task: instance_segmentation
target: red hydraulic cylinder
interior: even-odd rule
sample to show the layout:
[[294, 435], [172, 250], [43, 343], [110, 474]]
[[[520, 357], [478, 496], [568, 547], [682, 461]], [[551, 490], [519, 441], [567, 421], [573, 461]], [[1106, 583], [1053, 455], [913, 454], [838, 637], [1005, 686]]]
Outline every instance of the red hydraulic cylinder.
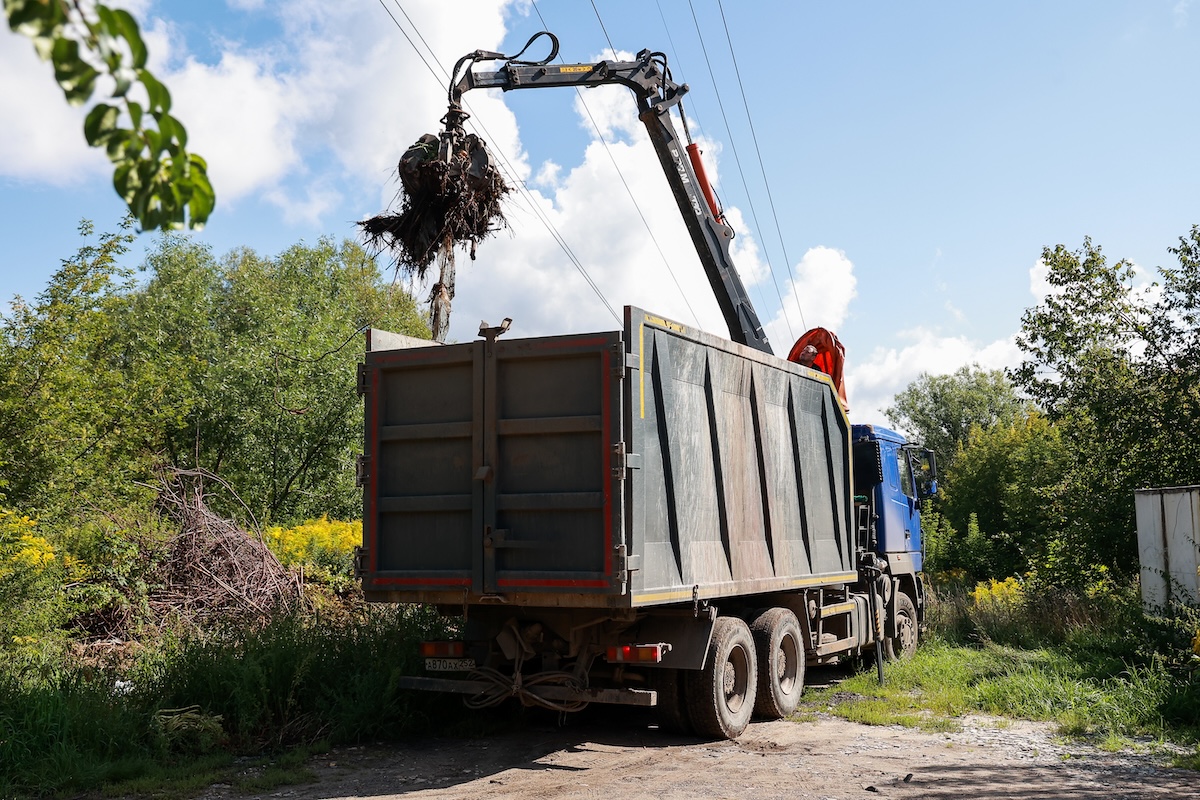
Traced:
[[722, 224], [726, 224], [723, 213], [718, 207], [714, 193], [705, 171], [701, 157], [701, 153], [697, 143], [691, 143], [686, 147], [693, 170], [700, 184], [705, 199], [715, 219]]

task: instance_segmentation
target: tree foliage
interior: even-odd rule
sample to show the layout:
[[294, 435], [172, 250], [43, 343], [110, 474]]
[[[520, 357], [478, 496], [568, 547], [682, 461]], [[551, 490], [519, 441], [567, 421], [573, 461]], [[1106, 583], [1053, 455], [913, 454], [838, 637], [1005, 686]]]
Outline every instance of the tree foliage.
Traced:
[[959, 448], [966, 444], [971, 429], [976, 426], [986, 429], [998, 424], [1011, 424], [1023, 418], [1029, 407], [1028, 402], [1019, 397], [1003, 372], [999, 370], [985, 370], [976, 365], [962, 367], [950, 375], [931, 375], [924, 373], [896, 396], [885, 414], [891, 423], [911, 433], [918, 441], [935, 452], [941, 471], [947, 471], [952, 464]]
[[1044, 409], [1060, 430], [1070, 452], [1063, 496], [1063, 541], [1079, 558], [1132, 573], [1137, 567], [1132, 493], [1140, 487], [1200, 484], [1200, 228], [1194, 227], [1171, 251], [1179, 265], [1160, 269], [1161, 283], [1138, 287], [1136, 267], [1124, 260], [1111, 264], [1089, 239], [1075, 252], [1060, 245], [1043, 251], [1052, 292], [1042, 304], [1025, 313], [1018, 343], [1028, 356], [1014, 378]]
[[[1160, 282], [1148, 284], [1130, 261], [1110, 262], [1089, 238], [1078, 251], [1059, 245], [1042, 251], [1051, 291], [1041, 304], [1025, 312], [1018, 341], [1026, 360], [1010, 374], [1013, 386], [998, 375], [970, 369], [940, 379], [924, 376], [897, 397], [888, 418], [921, 436], [940, 453], [958, 442], [955, 458], [944, 468], [932, 562], [941, 569], [963, 568], [984, 579], [1024, 573], [1059, 587], [1082, 588], [1102, 574], [1135, 575], [1138, 567], [1133, 496], [1138, 488], [1200, 484], [1200, 227], [1194, 227], [1170, 249], [1175, 265], [1159, 268]], [[1029, 396], [1038, 413], [1016, 398], [1013, 384]], [[998, 407], [985, 401], [998, 398], [1008, 401]]]
[[135, 19], [126, 11], [83, 0], [3, 0], [10, 29], [31, 38], [39, 57], [52, 63], [56, 79], [70, 105], [82, 105], [91, 99], [102, 76], [112, 80], [110, 99], [116, 104], [98, 103], [89, 111], [84, 124], [84, 136], [91, 147], [103, 147], [114, 166], [113, 186], [143, 229], [202, 228], [215, 206], [215, 194], [207, 176], [207, 164], [203, 158], [186, 150], [187, 133], [182, 123], [171, 114], [171, 95], [146, 67], [148, 52]]
[[1036, 411], [1020, 421], [985, 428], [974, 426], [946, 478], [942, 507], [951, 527], [966, 534], [955, 554], [953, 566], [964, 568], [979, 578], [1021, 575], [1043, 562], [1055, 532], [1061, 529], [1060, 496], [1067, 455], [1058, 430]]
[[[356, 392], [355, 366], [363, 350], [356, 333], [367, 325], [427, 336], [428, 331], [410, 295], [383, 281], [375, 264], [357, 245], [323, 240], [313, 246], [297, 245], [270, 259], [242, 249], [218, 260], [208, 249], [178, 235], [166, 235], [148, 257], [142, 282], [117, 264], [131, 237], [123, 233], [102, 236], [65, 263], [33, 304], [15, 303], [11, 315], [0, 319], [0, 436], [11, 445], [0, 463], [0, 487], [11, 506], [29, 513], [59, 515], [80, 507], [107, 510], [146, 501], [154, 468], [165, 465], [210, 472], [238, 493], [259, 522], [356, 515], [353, 456], [361, 446], [361, 403]], [[213, 481], [214, 501], [226, 513], [246, 511]]]

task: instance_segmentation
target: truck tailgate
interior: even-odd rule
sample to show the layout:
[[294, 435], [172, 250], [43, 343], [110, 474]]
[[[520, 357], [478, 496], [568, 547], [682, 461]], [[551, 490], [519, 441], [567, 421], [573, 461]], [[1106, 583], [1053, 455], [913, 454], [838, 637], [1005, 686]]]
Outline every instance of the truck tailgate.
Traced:
[[622, 437], [624, 360], [620, 331], [368, 352], [361, 387], [366, 393], [364, 480], [364, 591], [369, 600], [444, 600], [451, 591], [465, 603], [490, 595], [517, 593], [567, 593], [580, 597], [621, 593], [623, 572], [615, 568], [615, 544], [620, 536], [620, 477], [612, 471]]

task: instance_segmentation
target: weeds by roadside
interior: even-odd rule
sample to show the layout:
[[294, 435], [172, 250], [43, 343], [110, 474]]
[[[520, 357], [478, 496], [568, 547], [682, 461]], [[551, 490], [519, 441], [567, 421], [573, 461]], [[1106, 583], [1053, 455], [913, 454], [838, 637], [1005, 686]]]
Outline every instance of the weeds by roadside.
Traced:
[[[368, 741], [419, 732], [457, 713], [443, 698], [403, 692], [394, 685], [397, 676], [411, 672], [415, 640], [437, 634], [443, 622], [430, 611], [417, 607], [359, 607], [350, 617], [326, 620], [292, 614], [281, 616], [259, 629], [229, 628], [164, 642], [160, 650], [147, 652], [128, 673], [112, 673], [79, 663], [60, 665], [45, 672], [30, 670], [0, 678], [0, 797], [92, 790], [112, 783], [133, 787], [190, 781], [190, 776], [228, 775], [237, 753], [285, 753], [298, 747]], [[278, 770], [294, 772], [286, 762], [263, 764], [257, 783], [283, 777]]]
[[[1113, 748], [1138, 737], [1196, 746], [1200, 741], [1200, 686], [1190, 640], [1197, 620], [1186, 609], [1162, 618], [1143, 616], [1136, 587], [1105, 586], [1078, 596], [1046, 591], [1033, 596], [1016, 581], [993, 581], [970, 588], [952, 583], [930, 592], [928, 638], [912, 660], [889, 663], [884, 687], [877, 684], [874, 670], [858, 673], [833, 687], [806, 692], [804, 710], [826, 710], [847, 719], [872, 724], [898, 724], [934, 731], [969, 713], [1054, 722], [1062, 735], [1087, 738]], [[1182, 767], [1200, 764], [1199, 748], [1192, 759], [1176, 759]]]

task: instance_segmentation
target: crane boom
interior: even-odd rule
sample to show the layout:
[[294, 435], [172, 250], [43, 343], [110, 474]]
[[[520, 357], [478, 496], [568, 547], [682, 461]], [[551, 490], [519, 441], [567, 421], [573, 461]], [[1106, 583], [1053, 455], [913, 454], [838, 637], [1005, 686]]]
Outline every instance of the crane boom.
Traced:
[[671, 80], [662, 54], [643, 49], [632, 62], [605, 60], [590, 64], [548, 64], [558, 50], [557, 38], [547, 32], [540, 33], [552, 39], [553, 51], [544, 62], [521, 62], [489, 51], [477, 51], [461, 58], [453, 73], [457, 75], [464, 62], [507, 59], [497, 71], [475, 72], [469, 67], [450, 88], [450, 108], [445, 119], [444, 144], [462, 133], [462, 123], [467, 117], [460, 107], [463, 93], [475, 88], [498, 88], [504, 91], [563, 86], [585, 87], [609, 84], [624, 85], [634, 93], [640, 118], [646, 127], [677, 204], [728, 327], [732, 340], [767, 353], [774, 353], [730, 255], [730, 243], [734, 234], [710, 198], [706, 179], [693, 165], [678, 135], [670, 111], [689, 89]]

